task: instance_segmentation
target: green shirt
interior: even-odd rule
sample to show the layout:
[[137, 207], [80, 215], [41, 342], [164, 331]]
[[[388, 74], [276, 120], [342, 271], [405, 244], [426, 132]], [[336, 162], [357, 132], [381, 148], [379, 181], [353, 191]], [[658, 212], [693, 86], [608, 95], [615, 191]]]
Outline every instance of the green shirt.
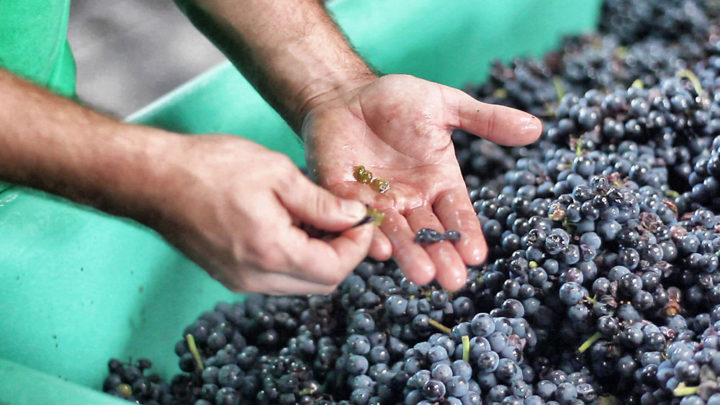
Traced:
[[71, 0], [0, 0], [0, 66], [33, 82], [59, 94], [70, 97], [75, 96], [75, 63], [67, 39], [67, 30]]

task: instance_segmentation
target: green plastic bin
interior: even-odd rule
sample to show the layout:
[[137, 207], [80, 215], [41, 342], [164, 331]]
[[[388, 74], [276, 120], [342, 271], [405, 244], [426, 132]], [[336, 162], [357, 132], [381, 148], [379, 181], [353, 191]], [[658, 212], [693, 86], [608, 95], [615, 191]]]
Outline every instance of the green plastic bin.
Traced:
[[[217, 301], [238, 299], [151, 231], [132, 222], [107, 215], [40, 192], [16, 187], [0, 195], [0, 404], [116, 404], [123, 403], [98, 391], [106, 374], [106, 361], [110, 358], [148, 357], [154, 361], [156, 369], [167, 378], [178, 370], [173, 345], [181, 336], [182, 328]], [[377, 68], [386, 73], [408, 73], [457, 87], [480, 81], [486, 76], [491, 59], [541, 54], [557, 45], [562, 35], [594, 30], [599, 12], [599, 0], [434, 0], [337, 0], [328, 7], [357, 49]], [[131, 121], [188, 133], [224, 132], [241, 135], [289, 155], [299, 166], [304, 163], [303, 148], [297, 137], [230, 64], [225, 63], [198, 77], [129, 118]]]

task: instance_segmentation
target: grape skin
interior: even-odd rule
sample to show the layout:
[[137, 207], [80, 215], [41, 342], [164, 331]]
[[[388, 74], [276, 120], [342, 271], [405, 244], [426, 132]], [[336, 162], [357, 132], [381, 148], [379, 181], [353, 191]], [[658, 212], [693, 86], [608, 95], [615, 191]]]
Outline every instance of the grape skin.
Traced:
[[[487, 83], [469, 91], [480, 100], [524, 109], [544, 119], [542, 140], [528, 147], [504, 148], [457, 131], [452, 138], [468, 190], [490, 249], [486, 264], [468, 269], [468, 282], [460, 291], [448, 293], [434, 283], [421, 287], [407, 280], [393, 262], [366, 261], [330, 296], [278, 297], [251, 295], [242, 303], [220, 303], [188, 327], [175, 347], [181, 371], [169, 384], [145, 373], [151, 364], [111, 362], [103, 391], [140, 403], [188, 403], [198, 405], [228, 403], [261, 403], [377, 404], [410, 403], [470, 404], [487, 403], [563, 404], [588, 403], [612, 396], [627, 403], [710, 404], [720, 403], [720, 388], [715, 382], [720, 370], [720, 277], [718, 270], [720, 189], [720, 46], [713, 40], [710, 8], [698, 1], [665, 0], [651, 3], [623, 0], [605, 0], [600, 35], [567, 38], [560, 49], [543, 60], [519, 59], [508, 65], [494, 64]], [[416, 242], [426, 244], [461, 239], [459, 232], [420, 230]], [[201, 372], [184, 336], [193, 335], [205, 368]], [[354, 169], [355, 178], [381, 190], [380, 179]]]

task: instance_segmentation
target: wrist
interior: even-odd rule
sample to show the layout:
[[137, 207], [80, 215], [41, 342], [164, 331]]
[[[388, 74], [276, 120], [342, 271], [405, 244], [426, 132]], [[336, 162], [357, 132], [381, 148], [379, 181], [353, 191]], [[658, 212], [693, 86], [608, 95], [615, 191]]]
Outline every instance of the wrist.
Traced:
[[345, 71], [341, 72], [311, 81], [303, 87], [297, 93], [293, 98], [294, 103], [297, 107], [293, 109], [293, 120], [296, 128], [299, 132], [308, 113], [328, 101], [340, 98], [369, 83], [377, 79], [377, 76], [363, 64], [361, 69], [350, 72]]
[[177, 169], [182, 167], [182, 152], [186, 136], [151, 128], [126, 124], [122, 124], [121, 135], [116, 139], [113, 156], [100, 163], [106, 175], [99, 177], [100, 182], [97, 186], [103, 196], [104, 204], [100, 208], [111, 213], [131, 218], [146, 225], [153, 226], [160, 218], [164, 217], [163, 212], [169, 201], [168, 197], [176, 194], [170, 191], [173, 185], [171, 181], [179, 176]]

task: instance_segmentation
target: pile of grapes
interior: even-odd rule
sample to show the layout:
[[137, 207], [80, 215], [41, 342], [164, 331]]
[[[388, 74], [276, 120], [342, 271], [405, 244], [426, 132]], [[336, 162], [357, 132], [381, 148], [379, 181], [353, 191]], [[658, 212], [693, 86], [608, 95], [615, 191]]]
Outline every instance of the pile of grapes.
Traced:
[[458, 405], [493, 404], [720, 404], [720, 166], [720, 38], [713, 2], [669, 0], [656, 1], [606, 0], [599, 34], [567, 38], [560, 49], [541, 60], [523, 59], [493, 66], [489, 82], [471, 90], [479, 100], [522, 108], [543, 118], [545, 134], [535, 145], [506, 149], [458, 131], [454, 136], [458, 159], [491, 251], [485, 265], [470, 268], [467, 286], [451, 294], [435, 284], [420, 286], [408, 281], [393, 262], [364, 261], [332, 295], [293, 297], [249, 295], [243, 303], [220, 303], [187, 327], [175, 348], [182, 371], [167, 384], [143, 372], [149, 366], [112, 362], [104, 391], [144, 404], [419, 404]]

